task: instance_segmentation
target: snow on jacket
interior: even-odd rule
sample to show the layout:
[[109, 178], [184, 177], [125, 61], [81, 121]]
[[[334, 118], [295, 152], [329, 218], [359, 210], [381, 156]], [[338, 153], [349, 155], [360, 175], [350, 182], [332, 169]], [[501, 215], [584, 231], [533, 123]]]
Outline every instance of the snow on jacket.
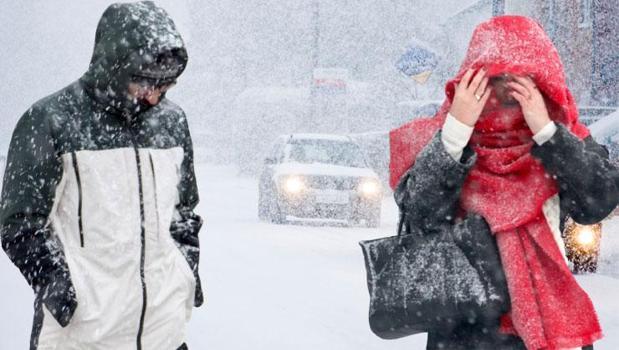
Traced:
[[[567, 214], [584, 224], [589, 224], [600, 221], [615, 207], [619, 188], [619, 176], [616, 169], [608, 163], [608, 154], [605, 149], [588, 136], [583, 143], [560, 124], [556, 131], [548, 141], [534, 147], [533, 154], [540, 158], [544, 165], [558, 179], [561, 190], [559, 195], [548, 200], [544, 206], [545, 218], [553, 229], [558, 231]], [[421, 228], [429, 232], [453, 221], [456, 216], [461, 189], [469, 170], [473, 166], [476, 156], [469, 146], [464, 147], [461, 161], [456, 161], [446, 148], [440, 130], [424, 148], [413, 165], [401, 178], [401, 182], [395, 190], [395, 197], [400, 209], [407, 213], [408, 225]], [[498, 319], [496, 325], [479, 325], [478, 334], [466, 334], [455, 337], [451, 335], [431, 334], [427, 349], [495, 349], [525, 349], [520, 341], [498, 334]], [[491, 330], [484, 335], [480, 330], [484, 327]], [[473, 329], [471, 325], [466, 326]]]
[[[439, 169], [409, 179], [409, 190], [418, 195], [405, 210], [420, 220], [414, 224], [427, 229], [439, 222], [449, 222], [457, 216], [454, 208], [483, 215], [497, 240], [512, 299], [512, 311], [502, 319], [502, 330], [521, 336], [529, 349], [547, 348], [554, 349], [586, 345], [601, 337], [601, 331], [590, 300], [571, 275], [555, 241], [564, 215], [568, 212], [579, 223], [591, 223], [602, 219], [616, 206], [618, 197], [617, 170], [609, 164], [604, 150], [589, 137], [586, 127], [578, 122], [577, 108], [567, 87], [558, 53], [539, 25], [530, 19], [518, 16], [499, 16], [481, 24], [476, 28], [460, 72], [446, 86], [447, 100], [434, 118], [416, 120], [391, 132], [391, 184], [395, 184], [408, 169], [417, 167], [418, 158], [437, 131], [450, 123], [447, 115], [454, 92], [454, 87], [467, 69], [487, 68], [490, 77], [506, 73], [531, 76], [545, 97], [550, 116], [557, 123], [548, 125], [546, 141], [530, 134], [522, 116], [512, 110], [490, 109], [480, 117], [469, 145], [469, 156], [462, 159], [464, 164], [476, 158], [464, 182], [454, 185], [453, 179], [447, 180], [444, 187], [425, 188], [441, 180], [445, 170]], [[459, 201], [444, 206], [440, 199], [454, 194]], [[454, 147], [453, 161], [459, 158], [456, 153], [467, 153], [465, 149]], [[444, 146], [450, 147], [449, 137], [444, 137]], [[418, 196], [422, 193], [430, 194], [430, 198]]]
[[187, 56], [183, 41], [169, 16], [151, 2], [110, 5], [103, 15], [96, 32], [95, 48], [89, 70], [82, 78], [56, 93], [37, 102], [21, 117], [14, 131], [8, 156], [0, 205], [0, 228], [3, 249], [35, 291], [35, 314], [30, 349], [184, 349], [185, 331], [193, 306], [199, 306], [203, 300], [198, 271], [199, 246], [197, 234], [203, 221], [193, 211], [199, 200], [193, 168], [192, 146], [184, 111], [164, 96], [159, 104], [149, 108], [125, 97], [129, 81], [136, 75], [170, 81], [176, 79], [186, 67]]

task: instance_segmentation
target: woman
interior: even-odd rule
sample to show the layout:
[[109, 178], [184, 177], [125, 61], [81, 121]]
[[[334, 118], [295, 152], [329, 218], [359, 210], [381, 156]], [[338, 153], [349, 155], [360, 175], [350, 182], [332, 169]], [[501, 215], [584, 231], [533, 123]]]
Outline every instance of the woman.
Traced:
[[458, 74], [446, 86], [446, 100], [435, 117], [416, 120], [391, 132], [391, 184], [396, 190], [396, 200], [402, 211], [409, 213], [409, 224], [428, 231], [434, 226], [458, 220], [469, 214], [482, 215], [497, 244], [504, 271], [511, 301], [511, 310], [491, 324], [464, 324], [448, 334], [429, 333], [427, 349], [592, 349], [591, 344], [602, 337], [601, 328], [589, 297], [578, 285], [567, 266], [560, 235], [563, 219], [568, 215], [579, 223], [588, 224], [602, 220], [614, 209], [619, 199], [619, 172], [608, 162], [606, 150], [594, 142], [585, 126], [578, 121], [578, 111], [566, 84], [562, 65], [557, 51], [540, 26], [530, 18], [501, 15], [481, 24], [475, 30], [465, 59]]

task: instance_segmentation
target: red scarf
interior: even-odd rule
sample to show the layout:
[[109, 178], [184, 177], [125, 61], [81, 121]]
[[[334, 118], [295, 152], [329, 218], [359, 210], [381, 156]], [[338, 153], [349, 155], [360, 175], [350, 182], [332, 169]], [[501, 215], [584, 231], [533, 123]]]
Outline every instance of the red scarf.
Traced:
[[[460, 202], [462, 211], [480, 213], [487, 221], [496, 237], [508, 284], [512, 307], [512, 311], [501, 319], [503, 332], [515, 334], [522, 338], [528, 349], [559, 349], [585, 346], [601, 338], [601, 329], [591, 301], [575, 280], [564, 260], [542, 211], [543, 203], [558, 192], [555, 180], [547, 174], [541, 162], [529, 153], [535, 142], [519, 108], [501, 108], [492, 96], [479, 119], [469, 143], [478, 157], [463, 186]], [[442, 125], [453, 99], [455, 85], [468, 68], [487, 67], [490, 76], [506, 73], [531, 75], [545, 97], [550, 116], [556, 122], [561, 123], [581, 139], [589, 135], [586, 127], [578, 122], [577, 108], [567, 87], [558, 53], [539, 25], [530, 19], [517, 16], [500, 16], [478, 25], [473, 35], [466, 58], [458, 74], [446, 87], [447, 99], [435, 117], [415, 120], [390, 133], [391, 154], [391, 184], [394, 188], [400, 177], [414, 162], [417, 155]]]

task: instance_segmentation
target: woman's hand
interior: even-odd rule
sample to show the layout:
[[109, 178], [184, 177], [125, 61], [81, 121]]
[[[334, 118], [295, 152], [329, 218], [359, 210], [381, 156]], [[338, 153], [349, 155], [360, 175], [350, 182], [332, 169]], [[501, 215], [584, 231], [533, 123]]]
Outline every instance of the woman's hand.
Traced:
[[471, 127], [475, 125], [490, 95], [490, 87], [488, 87], [488, 77], [486, 77], [486, 70], [482, 67], [472, 79], [474, 70], [468, 69], [455, 89], [455, 95], [449, 113], [459, 121]]
[[542, 94], [536, 86], [533, 80], [529, 77], [525, 77], [513, 76], [514, 81], [509, 82], [508, 85], [512, 90], [510, 93], [519, 103], [523, 112], [526, 122], [533, 134], [536, 134], [551, 121]]

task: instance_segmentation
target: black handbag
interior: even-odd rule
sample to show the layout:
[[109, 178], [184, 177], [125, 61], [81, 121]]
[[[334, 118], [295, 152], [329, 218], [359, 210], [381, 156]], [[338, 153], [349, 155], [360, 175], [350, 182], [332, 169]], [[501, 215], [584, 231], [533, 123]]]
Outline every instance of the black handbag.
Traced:
[[[509, 310], [509, 300], [506, 283], [496, 243], [485, 220], [478, 215], [471, 215], [456, 224], [444, 226], [433, 232], [424, 234], [407, 224], [406, 216], [402, 214], [396, 236], [359, 242], [364, 254], [370, 298], [369, 321], [371, 330], [382, 339], [393, 339], [424, 332], [448, 333], [463, 322], [497, 324], [500, 316]], [[405, 225], [407, 233], [403, 234]]]

